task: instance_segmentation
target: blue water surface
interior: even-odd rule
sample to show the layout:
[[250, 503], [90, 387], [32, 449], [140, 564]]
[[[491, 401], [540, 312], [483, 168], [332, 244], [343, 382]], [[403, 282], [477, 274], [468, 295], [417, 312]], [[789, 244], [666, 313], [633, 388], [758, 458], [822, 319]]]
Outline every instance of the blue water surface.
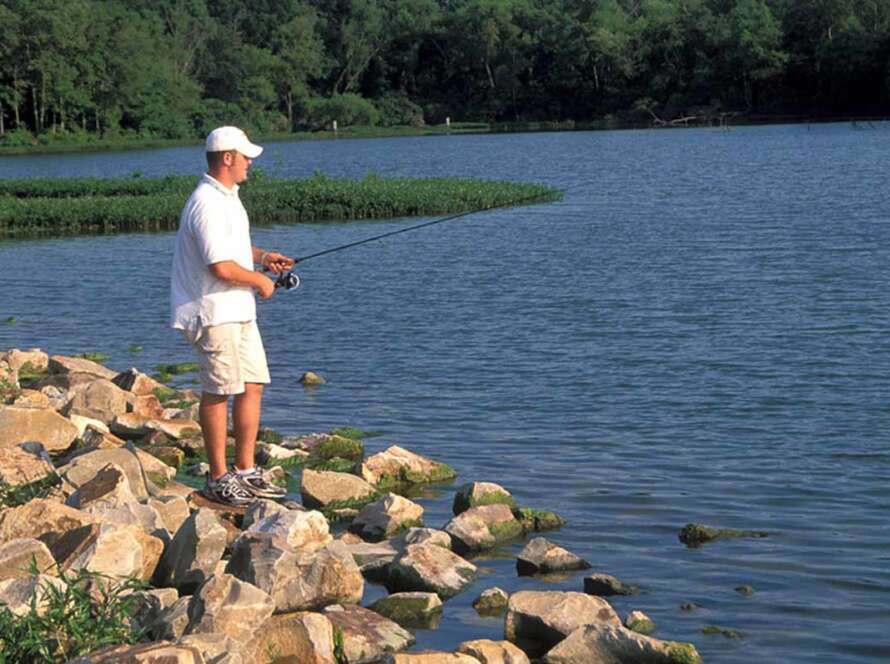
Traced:
[[[487, 480], [505, 484], [524, 505], [558, 510], [570, 524], [547, 537], [642, 590], [640, 595], [613, 599], [619, 614], [641, 608], [655, 620], [658, 637], [694, 642], [707, 662], [885, 662], [890, 660], [890, 446], [889, 235], [885, 178], [890, 129], [859, 131], [839, 124], [747, 128], [519, 134], [271, 143], [256, 164], [272, 175], [453, 175], [542, 182], [568, 190], [560, 203], [491, 211], [308, 261], [299, 268], [302, 287], [258, 306], [273, 377], [265, 402], [264, 424], [292, 434], [350, 425], [383, 433], [366, 443], [370, 453], [395, 442], [454, 465], [462, 481]], [[165, 326], [172, 233], [0, 242], [0, 348], [38, 346], [53, 353], [110, 352], [109, 366], [120, 369], [193, 359], [183, 340]], [[481, 580], [447, 604], [440, 628], [418, 632], [418, 648], [453, 649], [462, 639], [502, 638], [503, 620], [477, 617], [469, 604], [484, 588], [581, 590], [583, 573], [552, 580], [517, 578], [512, 557], [524, 544], [518, 542], [480, 561]], [[0, 158], [0, 177], [201, 173], [201, 147], [133, 152]], [[422, 221], [417, 219], [254, 228], [254, 244], [301, 256]], [[769, 538], [719, 541], [694, 550], [681, 545], [676, 534], [686, 522], [769, 531]], [[422, 499], [426, 524], [441, 527], [449, 517], [453, 486]], [[306, 369], [325, 375], [328, 385], [307, 391], [295, 382]], [[741, 639], [701, 633], [708, 624], [739, 632]], [[384, 592], [369, 585], [366, 601]]]

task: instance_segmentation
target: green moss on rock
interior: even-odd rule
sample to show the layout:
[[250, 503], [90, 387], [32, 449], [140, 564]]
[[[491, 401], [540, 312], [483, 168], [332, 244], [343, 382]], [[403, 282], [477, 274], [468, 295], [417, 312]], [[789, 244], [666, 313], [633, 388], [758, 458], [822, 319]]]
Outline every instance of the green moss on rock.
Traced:
[[362, 441], [335, 435], [332, 435], [312, 448], [311, 453], [312, 457], [318, 459], [332, 459], [337, 457], [345, 459], [362, 460], [364, 453], [364, 447]]
[[701, 664], [702, 660], [696, 649], [692, 644], [677, 642], [669, 642], [668, 655], [672, 664]]
[[536, 532], [554, 530], [559, 528], [566, 524], [566, 520], [554, 512], [532, 508], [525, 507], [514, 510], [514, 515], [520, 523], [526, 532]]
[[651, 635], [655, 630], [655, 625], [653, 621], [640, 619], [632, 621], [627, 627], [634, 632], [645, 635]]
[[678, 535], [679, 540], [688, 547], [693, 548], [698, 547], [705, 543], [718, 539], [729, 538], [751, 537], [758, 538], [768, 537], [769, 533], [762, 531], [727, 529], [719, 529], [695, 523], [688, 523], [683, 527]]

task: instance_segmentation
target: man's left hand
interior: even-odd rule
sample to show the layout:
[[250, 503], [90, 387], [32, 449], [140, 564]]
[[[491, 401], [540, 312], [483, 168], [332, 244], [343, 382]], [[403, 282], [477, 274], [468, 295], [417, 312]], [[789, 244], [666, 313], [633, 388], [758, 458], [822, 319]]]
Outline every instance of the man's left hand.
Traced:
[[289, 257], [277, 252], [268, 252], [263, 256], [262, 267], [276, 274], [279, 274], [293, 267], [296, 263], [295, 259]]

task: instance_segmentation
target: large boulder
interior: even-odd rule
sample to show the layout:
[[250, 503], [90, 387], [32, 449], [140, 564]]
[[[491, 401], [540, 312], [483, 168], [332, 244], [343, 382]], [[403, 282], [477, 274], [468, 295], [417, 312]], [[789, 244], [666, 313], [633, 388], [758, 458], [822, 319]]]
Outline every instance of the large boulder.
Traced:
[[218, 516], [214, 511], [201, 508], [197, 510], [184, 521], [165, 550], [154, 578], [154, 584], [160, 586], [172, 585], [184, 592], [190, 592], [212, 575], [226, 548], [227, 530], [221, 524]]
[[588, 569], [592, 566], [587, 561], [542, 537], [531, 539], [517, 558], [516, 566], [519, 575], [532, 575], [540, 573], [546, 573]]
[[370, 483], [382, 490], [388, 488], [404, 484], [439, 482], [451, 479], [456, 477], [456, 472], [446, 464], [433, 460], [396, 445], [392, 445], [385, 450], [369, 457], [362, 466], [363, 477]]
[[37, 348], [33, 348], [26, 351], [14, 348], [0, 355], [0, 360], [6, 361], [10, 367], [16, 371], [19, 371], [24, 368], [29, 368], [34, 371], [42, 371], [47, 369], [49, 357], [46, 353]]
[[521, 535], [523, 531], [521, 524], [516, 520], [510, 508], [504, 504], [492, 504], [471, 508], [457, 515], [446, 524], [444, 529], [452, 538], [454, 549], [461, 553], [466, 553], [491, 548], [500, 543]]
[[385, 496], [365, 506], [350, 525], [350, 531], [358, 534], [367, 541], [380, 541], [394, 535], [398, 532], [407, 528], [421, 526], [424, 510], [422, 506], [408, 499], [393, 493], [387, 493]]
[[111, 423], [117, 415], [125, 413], [127, 409], [127, 397], [125, 392], [109, 380], [105, 379], [98, 379], [74, 389], [74, 394], [65, 409], [65, 415], [77, 414], [99, 420], [106, 424]]
[[38, 538], [51, 549], [54, 543], [68, 531], [94, 523], [95, 519], [88, 514], [49, 499], [36, 498], [23, 505], [0, 511], [0, 542], [26, 537]]
[[595, 623], [578, 627], [544, 656], [543, 660], [544, 664], [565, 664], [627, 662], [638, 664], [697, 664], [702, 661], [700, 655], [692, 644], [655, 639], [612, 624]]
[[262, 519], [251, 524], [244, 532], [243, 537], [248, 537], [258, 534], [267, 534], [279, 537], [297, 552], [306, 553], [311, 553], [323, 548], [332, 541], [327, 520], [319, 511], [310, 511], [286, 510], [282, 512], [277, 511]]
[[132, 492], [126, 474], [122, 468], [113, 463], [109, 463], [104, 466], [90, 479], [78, 487], [69, 497], [66, 502], [69, 506], [94, 513], [101, 513], [137, 501]]
[[537, 655], [542, 654], [561, 641], [581, 625], [592, 624], [603, 624], [621, 627], [620, 619], [606, 600], [576, 592], [544, 591], [520, 591], [510, 595], [505, 622], [505, 638], [519, 645], [528, 653]]
[[307, 470], [302, 471], [300, 489], [303, 504], [307, 507], [313, 509], [360, 505], [374, 500], [377, 495], [375, 488], [359, 477], [346, 473]]
[[457, 648], [458, 652], [473, 656], [482, 664], [529, 664], [528, 656], [519, 648], [508, 641], [496, 641], [482, 639], [462, 642]]
[[309, 553], [298, 552], [281, 539], [271, 534], [255, 534], [238, 538], [225, 572], [262, 589], [270, 595], [278, 612], [318, 609], [333, 603], [358, 603], [363, 596], [364, 582], [360, 570], [345, 545], [337, 541], [332, 542], [323, 548]]
[[457, 515], [473, 507], [494, 504], [504, 504], [512, 509], [517, 506], [512, 496], [505, 488], [498, 484], [489, 482], [471, 482], [460, 487], [455, 494], [452, 508], [453, 514]]
[[193, 596], [189, 605], [189, 623], [186, 629], [186, 634], [205, 633], [221, 633], [225, 634], [240, 644], [246, 644], [251, 641], [274, 611], [274, 603], [267, 593], [252, 585], [242, 581], [229, 574], [211, 576], [197, 590]]
[[43, 542], [33, 538], [17, 538], [0, 544], [0, 581], [23, 576], [27, 576], [31, 574], [32, 565], [36, 565], [38, 573], [55, 575], [55, 561], [50, 551]]
[[170, 495], [171, 496], [150, 497], [146, 503], [146, 506], [150, 507], [158, 513], [166, 529], [172, 538], [184, 522], [190, 515], [190, 511], [186, 499], [180, 496]]
[[12, 486], [27, 484], [43, 479], [49, 475], [55, 473], [54, 467], [42, 454], [26, 449], [31, 446], [16, 445], [8, 447], [0, 447], [0, 483]]
[[249, 530], [254, 524], [262, 521], [273, 514], [287, 512], [289, 508], [277, 501], [268, 499], [257, 499], [246, 508], [242, 520], [242, 526], [245, 530]]
[[333, 605], [325, 608], [324, 613], [334, 626], [343, 632], [343, 650], [349, 664], [367, 664], [378, 662], [383, 653], [401, 650], [413, 644], [415, 640], [412, 634], [393, 621], [371, 610], [357, 606], [347, 605]]
[[57, 577], [46, 574], [39, 574], [12, 578], [0, 581], [0, 609], [5, 608], [15, 615], [20, 616], [26, 615], [31, 611], [32, 600], [36, 595], [37, 601], [35, 606], [37, 615], [43, 615], [49, 603], [49, 597], [46, 591], [50, 586], [64, 593], [67, 584]]
[[603, 573], [595, 573], [584, 578], [584, 592], [588, 594], [600, 596], [627, 595], [632, 595], [638, 592], [635, 586], [623, 582], [617, 578], [611, 575]]
[[117, 386], [138, 396], [155, 396], [159, 393], [162, 394], [170, 390], [166, 386], [135, 368], [116, 374], [112, 380]]
[[460, 592], [476, 578], [477, 567], [449, 550], [434, 544], [411, 544], [394, 559], [389, 566], [385, 584], [390, 592], [407, 591], [421, 591], [434, 592], [444, 599], [450, 598]]
[[11, 406], [0, 406], [0, 448], [16, 446], [26, 442], [39, 442], [50, 452], [67, 450], [79, 435], [77, 427], [67, 419], [52, 409], [23, 408]]
[[274, 653], [276, 657], [300, 664], [336, 664], [333, 648], [334, 637], [331, 621], [323, 614], [311, 612], [296, 612], [287, 614], [274, 616], [268, 620], [250, 643], [245, 646], [245, 651], [253, 654], [251, 661], [261, 662], [270, 653]]
[[129, 444], [124, 447], [108, 449], [99, 449], [75, 456], [70, 462], [58, 469], [66, 483], [73, 490], [92, 480], [98, 472], [110, 463], [120, 467], [124, 471], [133, 495], [140, 501], [148, 498], [151, 484], [165, 484], [175, 475], [176, 471], [151, 455]]
[[49, 373], [58, 375], [77, 374], [87, 374], [97, 378], [112, 380], [118, 373], [96, 362], [83, 358], [71, 357], [59, 355], [54, 355], [49, 357], [48, 364]]
[[11, 405], [19, 407], [28, 408], [45, 409], [54, 408], [53, 404], [47, 395], [42, 392], [35, 390], [26, 388], [21, 390], [14, 399]]
[[404, 547], [396, 547], [391, 540], [377, 543], [359, 542], [343, 542], [352, 556], [364, 577], [374, 581], [381, 581], [385, 578], [389, 564], [395, 559], [398, 554]]
[[148, 581], [153, 575], [164, 550], [164, 544], [162, 540], [144, 533], [141, 528], [131, 525], [121, 525], [103, 522], [69, 531], [50, 548], [56, 561], [65, 569], [72, 570], [84, 569], [117, 579], [132, 578]]
[[416, 628], [428, 628], [437, 623], [442, 611], [443, 604], [437, 593], [417, 592], [403, 592], [385, 596], [372, 603], [368, 608], [396, 622], [403, 627]]

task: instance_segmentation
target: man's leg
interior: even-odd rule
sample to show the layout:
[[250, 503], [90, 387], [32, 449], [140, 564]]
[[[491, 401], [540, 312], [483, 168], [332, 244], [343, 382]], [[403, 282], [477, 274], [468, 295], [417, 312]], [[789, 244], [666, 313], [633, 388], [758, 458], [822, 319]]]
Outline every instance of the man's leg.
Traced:
[[227, 430], [227, 418], [228, 396], [210, 393], [205, 391], [202, 395], [199, 411], [201, 427], [210, 470], [210, 477], [214, 480], [218, 479], [227, 472], [225, 453]]
[[245, 470], [254, 468], [254, 462], [256, 441], [260, 420], [262, 395], [264, 386], [260, 383], [244, 383], [245, 391], [235, 396], [233, 408], [233, 420], [236, 449], [235, 463], [236, 469]]

